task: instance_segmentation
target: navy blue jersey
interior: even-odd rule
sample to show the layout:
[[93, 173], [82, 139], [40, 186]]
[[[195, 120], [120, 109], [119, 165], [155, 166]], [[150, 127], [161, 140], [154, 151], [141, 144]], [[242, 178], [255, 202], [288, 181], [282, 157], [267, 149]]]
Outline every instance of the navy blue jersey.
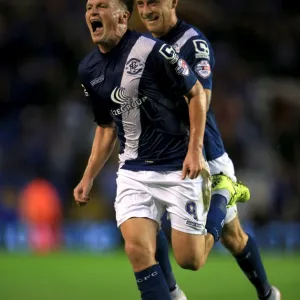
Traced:
[[[194, 72], [205, 89], [212, 89], [212, 85], [213, 69], [215, 64], [215, 60], [213, 50], [209, 42], [202, 32], [188, 24], [180, 20], [179, 20], [177, 24], [168, 34], [160, 39], [172, 45], [176, 52], [180, 54], [186, 61]], [[207, 117], [204, 141], [205, 154], [208, 161], [213, 160], [223, 155], [225, 151], [221, 136], [213, 112], [210, 107], [207, 113]], [[186, 104], [182, 102], [182, 111], [185, 115], [186, 122], [188, 120], [188, 109]]]
[[98, 125], [104, 125], [112, 122], [116, 124], [117, 134], [120, 145], [120, 163], [122, 168], [132, 170], [148, 170], [165, 171], [180, 170], [187, 152], [189, 139], [189, 129], [186, 125], [178, 108], [178, 102], [183, 101], [183, 96], [189, 92], [196, 82], [197, 78], [185, 61], [179, 57], [173, 48], [159, 40], [147, 37], [137, 32], [128, 30], [116, 47], [108, 53], [104, 54], [97, 48], [85, 57], [79, 66], [79, 74], [87, 97], [92, 107], [95, 119]]

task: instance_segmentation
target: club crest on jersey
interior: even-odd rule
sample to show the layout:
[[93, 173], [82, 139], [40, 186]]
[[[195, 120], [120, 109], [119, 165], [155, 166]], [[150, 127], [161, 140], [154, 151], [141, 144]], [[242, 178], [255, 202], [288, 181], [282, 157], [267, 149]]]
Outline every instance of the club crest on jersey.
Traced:
[[195, 72], [201, 77], [205, 79], [209, 77], [211, 74], [211, 68], [209, 62], [206, 60], [201, 60], [195, 67]]
[[111, 94], [111, 98], [113, 102], [120, 105], [120, 108], [113, 110], [111, 110], [111, 114], [115, 116], [119, 115], [128, 111], [132, 109], [134, 109], [138, 107], [147, 100], [146, 96], [140, 98], [137, 96], [132, 98], [126, 94], [125, 88], [121, 87], [115, 87]]
[[132, 58], [126, 63], [125, 67], [125, 71], [126, 69], [127, 74], [132, 75], [136, 75], [142, 71], [144, 67], [144, 65], [142, 61], [138, 59], [134, 58]]
[[189, 68], [187, 64], [184, 59], [179, 59], [177, 63], [176, 71], [178, 75], [187, 76], [188, 76], [190, 72], [189, 73]]

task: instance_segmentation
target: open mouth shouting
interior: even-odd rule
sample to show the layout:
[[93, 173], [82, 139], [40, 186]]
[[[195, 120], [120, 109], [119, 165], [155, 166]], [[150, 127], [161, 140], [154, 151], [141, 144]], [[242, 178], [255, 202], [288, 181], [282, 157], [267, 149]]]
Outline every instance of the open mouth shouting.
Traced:
[[91, 22], [91, 26], [94, 34], [96, 34], [100, 33], [102, 28], [103, 28], [103, 25], [101, 21], [97, 19], [92, 19]]

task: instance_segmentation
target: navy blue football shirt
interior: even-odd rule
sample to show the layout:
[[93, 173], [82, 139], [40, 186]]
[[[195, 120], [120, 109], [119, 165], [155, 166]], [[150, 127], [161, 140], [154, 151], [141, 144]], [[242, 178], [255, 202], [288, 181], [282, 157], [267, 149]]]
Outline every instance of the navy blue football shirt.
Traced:
[[[176, 26], [166, 35], [160, 38], [162, 40], [172, 45], [176, 52], [180, 54], [186, 61], [194, 72], [205, 89], [212, 89], [212, 85], [213, 69], [215, 64], [215, 60], [213, 50], [209, 42], [202, 32], [188, 24], [180, 20], [179, 20]], [[208, 108], [204, 140], [204, 145], [206, 157], [209, 162], [223, 155], [225, 151], [223, 143], [212, 109]], [[187, 120], [188, 114], [188, 110], [187, 105], [183, 104], [181, 109], [185, 115]]]
[[178, 108], [178, 102], [183, 101], [183, 96], [189, 92], [196, 82], [197, 78], [185, 61], [178, 55], [172, 47], [159, 40], [147, 37], [137, 32], [128, 30], [116, 47], [109, 52], [104, 54], [97, 48], [87, 55], [79, 65], [79, 73], [85, 94], [91, 104], [96, 123], [101, 126], [114, 122], [116, 126], [118, 139], [120, 143], [120, 163], [122, 168], [132, 170], [147, 170], [164, 171], [181, 170], [183, 162], [187, 152], [189, 139], [189, 130]]

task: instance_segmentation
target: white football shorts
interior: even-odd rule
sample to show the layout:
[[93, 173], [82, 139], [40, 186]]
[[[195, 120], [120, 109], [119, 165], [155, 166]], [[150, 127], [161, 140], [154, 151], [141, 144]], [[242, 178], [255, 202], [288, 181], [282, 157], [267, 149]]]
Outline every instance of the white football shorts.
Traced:
[[[221, 172], [229, 177], [234, 181], [236, 182], [237, 180], [235, 173], [234, 166], [232, 161], [226, 152], [222, 156], [214, 160], [210, 161], [208, 161], [209, 166], [211, 175], [215, 175], [221, 173]], [[227, 213], [225, 219], [225, 224], [227, 224], [231, 222], [237, 215], [238, 214], [237, 207], [236, 205], [233, 206], [227, 209]]]
[[117, 223], [118, 227], [127, 220], [135, 217], [152, 219], [160, 225], [161, 219], [165, 211], [167, 211], [173, 228], [179, 231], [191, 234], [205, 235], [206, 231], [205, 226], [210, 200], [211, 181], [209, 176], [202, 177], [200, 176], [196, 179], [181, 179], [181, 171], [158, 172], [154, 171], [134, 171], [119, 169], [117, 180], [117, 192], [115, 206]]

